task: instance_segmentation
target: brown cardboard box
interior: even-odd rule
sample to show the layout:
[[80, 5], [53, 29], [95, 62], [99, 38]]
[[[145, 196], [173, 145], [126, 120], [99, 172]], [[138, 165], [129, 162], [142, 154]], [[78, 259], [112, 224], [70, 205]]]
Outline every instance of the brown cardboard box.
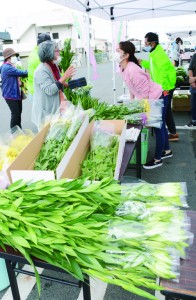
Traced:
[[[63, 178], [67, 178], [71, 179], [76, 178], [81, 174], [81, 163], [84, 159], [89, 151], [90, 145], [90, 141], [91, 131], [93, 127], [94, 122], [91, 122], [88, 126], [87, 122], [84, 122], [75, 138], [56, 170], [56, 178], [59, 179]], [[47, 180], [51, 180], [53, 176], [52, 177], [51, 171], [43, 171], [40, 175], [40, 171], [33, 171], [27, 172], [27, 170], [33, 170], [35, 161], [43, 143], [49, 128], [48, 124], [32, 141], [21, 153], [11, 165], [7, 171], [10, 180], [12, 183], [12, 175], [15, 177], [14, 181], [21, 179], [26, 179], [34, 181], [40, 180], [42, 179]], [[101, 125], [105, 128], [112, 128], [116, 134], [120, 135], [120, 140], [116, 167], [114, 177], [116, 179], [118, 179], [123, 156], [125, 144], [126, 121], [122, 120], [105, 120], [101, 121]]]
[[[188, 90], [179, 90], [174, 92], [174, 96], [172, 100], [172, 110], [175, 111], [190, 111], [191, 109], [190, 98], [190, 94]], [[180, 98], [175, 98], [175, 95], [179, 95], [182, 97]], [[189, 98], [185, 97], [187, 98], [182, 98], [183, 95], [187, 95], [188, 97]]]
[[[6, 172], [11, 183], [12, 181], [11, 174], [11, 170], [34, 170], [34, 165], [37, 157], [40, 151], [46, 136], [49, 130], [51, 124], [47, 124], [21, 152], [16, 158], [10, 165], [7, 169]], [[77, 134], [75, 138], [70, 146], [66, 152], [63, 158], [59, 164], [56, 170], [56, 175], [57, 179], [61, 178], [62, 172], [64, 168], [63, 165], [69, 158], [71, 154], [75, 149], [77, 145], [82, 137], [84, 130], [88, 127], [89, 121], [88, 117], [86, 117]]]
[[[63, 165], [64, 170], [61, 175], [61, 178], [66, 178], [73, 179], [78, 177], [81, 173], [81, 164], [84, 159], [89, 151], [90, 147], [90, 138], [94, 122], [91, 122], [84, 132], [83, 135], [82, 140], [81, 138], [78, 144], [78, 145], [75, 149], [75, 150], [70, 157], [70, 159], [66, 161]], [[113, 127], [116, 134], [120, 135], [120, 139], [119, 146], [117, 161], [114, 177], [116, 179], [118, 179], [121, 165], [124, 151], [125, 144], [125, 140], [126, 122], [123, 120], [104, 120], [100, 122], [104, 129], [105, 128], [109, 127]]]

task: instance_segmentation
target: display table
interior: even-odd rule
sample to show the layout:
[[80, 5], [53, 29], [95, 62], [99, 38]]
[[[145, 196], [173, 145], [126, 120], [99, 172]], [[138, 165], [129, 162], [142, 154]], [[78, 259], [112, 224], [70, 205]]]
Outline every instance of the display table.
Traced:
[[[6, 246], [6, 253], [1, 247], [0, 250], [0, 258], [4, 258], [5, 260], [6, 265], [11, 288], [13, 297], [14, 300], [21, 300], [17, 282], [17, 279], [15, 275], [15, 272], [21, 273], [32, 276], [36, 276], [33, 272], [26, 271], [19, 268], [16, 268], [16, 264], [22, 263], [23, 264], [28, 264], [29, 266], [29, 262], [18, 252], [17, 252], [12, 248], [8, 246]], [[85, 276], [85, 282], [78, 281], [78, 282], [62, 280], [54, 277], [47, 276], [40, 274], [40, 278], [59, 283], [71, 286], [81, 288], [82, 286], [83, 290], [83, 299], [86, 300], [91, 300], [90, 289], [89, 280], [88, 276]], [[48, 263], [41, 260], [37, 258], [32, 258], [35, 266], [43, 268], [47, 270], [58, 271], [56, 272], [66, 273], [65, 271]]]
[[126, 142], [125, 145], [124, 153], [120, 171], [119, 176], [119, 180], [121, 181], [124, 174], [129, 165], [129, 163], [135, 149], [136, 149], [136, 163], [135, 167], [136, 171], [136, 176], [137, 178], [141, 178], [141, 133], [143, 126], [141, 125], [129, 125], [128, 123], [127, 128], [128, 129], [129, 129], [133, 127], [136, 128], [138, 128], [140, 131], [138, 138], [136, 142]]
[[191, 231], [194, 235], [194, 239], [193, 243], [189, 249], [187, 251], [187, 259], [185, 260], [181, 260], [180, 271], [180, 275], [179, 282], [177, 283], [170, 280], [166, 280], [160, 279], [160, 285], [165, 288], [164, 289], [164, 290], [160, 292], [164, 295], [166, 300], [180, 299], [182, 300], [186, 299], [189, 300], [196, 299], [196, 211], [187, 211], [187, 213], [191, 220]]
[[[12, 248], [6, 245], [6, 252], [0, 247], [0, 258], [5, 259], [6, 266], [10, 283], [11, 288], [13, 297], [14, 300], [20, 300], [20, 295], [15, 274], [15, 272], [26, 274], [32, 276], [36, 275], [32, 272], [27, 271], [20, 268], [16, 268], [16, 265], [21, 263], [30, 265], [29, 263], [20, 253], [16, 251]], [[142, 126], [132, 125], [127, 125], [127, 129], [134, 127], [139, 129], [140, 131], [138, 138], [136, 142], [126, 142], [124, 150], [124, 153], [122, 162], [119, 177], [120, 182], [129, 164], [131, 158], [135, 149], [136, 149], [136, 174], [138, 178], [141, 178], [141, 136]], [[73, 282], [59, 279], [41, 274], [40, 273], [40, 278], [76, 287], [83, 288], [83, 300], [91, 300], [89, 280], [88, 276], [85, 276], [85, 282], [77, 281], [79, 282]], [[46, 262], [34, 257], [33, 260], [35, 266], [43, 268], [47, 270], [58, 271], [56, 272], [66, 273], [65, 271]]]

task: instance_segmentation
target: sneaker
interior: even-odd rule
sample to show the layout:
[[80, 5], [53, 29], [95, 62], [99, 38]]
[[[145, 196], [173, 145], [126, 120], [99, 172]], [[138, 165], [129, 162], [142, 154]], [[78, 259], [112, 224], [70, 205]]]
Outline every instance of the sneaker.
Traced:
[[143, 168], [146, 169], [152, 169], [162, 166], [163, 162], [161, 158], [161, 160], [157, 162], [153, 159], [151, 161], [143, 165]]
[[173, 154], [171, 150], [170, 152], [166, 154], [166, 153], [167, 152], [163, 151], [161, 159], [169, 158], [173, 156]]
[[179, 134], [175, 133], [177, 134], [169, 134], [168, 136], [168, 140], [171, 141], [178, 141], [179, 139]]
[[185, 125], [185, 127], [192, 127], [196, 126], [196, 122], [191, 121], [188, 125]]

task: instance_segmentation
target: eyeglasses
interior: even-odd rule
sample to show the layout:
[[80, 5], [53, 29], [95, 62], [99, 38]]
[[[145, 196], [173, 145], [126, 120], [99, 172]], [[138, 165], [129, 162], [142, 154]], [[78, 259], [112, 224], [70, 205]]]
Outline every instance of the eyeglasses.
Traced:
[[53, 52], [60, 52], [60, 50], [56, 50]]

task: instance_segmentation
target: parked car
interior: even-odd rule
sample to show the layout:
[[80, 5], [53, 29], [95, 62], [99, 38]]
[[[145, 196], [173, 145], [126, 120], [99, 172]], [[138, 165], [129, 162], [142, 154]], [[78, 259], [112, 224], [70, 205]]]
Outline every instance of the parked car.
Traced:
[[195, 47], [191, 42], [187, 40], [183, 40], [183, 46], [182, 44], [181, 49], [185, 52], [194, 52], [195, 51]]

